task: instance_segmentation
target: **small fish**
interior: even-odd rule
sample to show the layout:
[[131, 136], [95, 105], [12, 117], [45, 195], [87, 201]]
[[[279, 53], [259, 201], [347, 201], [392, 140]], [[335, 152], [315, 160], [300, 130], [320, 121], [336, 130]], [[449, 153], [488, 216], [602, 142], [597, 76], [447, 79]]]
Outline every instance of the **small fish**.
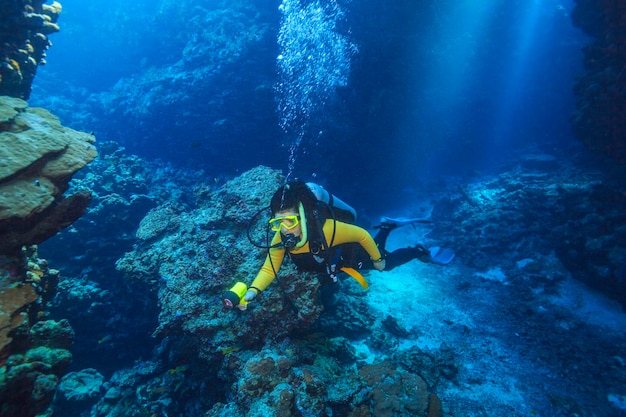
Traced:
[[170, 375], [174, 375], [179, 373], [187, 371], [189, 367], [188, 365], [182, 365], [168, 370], [168, 372]]
[[221, 348], [220, 351], [222, 354], [222, 355], [226, 356], [232, 353], [233, 353], [237, 352], [241, 350], [241, 348], [237, 346], [228, 346], [230, 347]]

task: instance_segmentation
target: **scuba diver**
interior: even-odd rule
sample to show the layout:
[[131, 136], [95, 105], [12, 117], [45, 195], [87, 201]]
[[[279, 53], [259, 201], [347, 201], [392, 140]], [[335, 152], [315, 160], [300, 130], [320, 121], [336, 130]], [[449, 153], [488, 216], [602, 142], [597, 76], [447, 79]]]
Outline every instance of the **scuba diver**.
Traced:
[[430, 220], [421, 218], [411, 219], [382, 217], [378, 232], [374, 238], [364, 229], [351, 223], [356, 222], [356, 210], [317, 184], [296, 181], [285, 184], [273, 194], [270, 205], [272, 217], [269, 221], [269, 233], [274, 232], [271, 242], [267, 247], [268, 253], [264, 263], [250, 287], [240, 282], [227, 291], [223, 298], [223, 303], [226, 308], [230, 309], [236, 306], [242, 310], [276, 278], [285, 256], [290, 257], [300, 271], [324, 273], [335, 283], [339, 273], [344, 272], [354, 278], [366, 289], [368, 284], [358, 270], [366, 270], [389, 271], [414, 259], [444, 265], [452, 261], [454, 253], [451, 249], [435, 247], [428, 249], [421, 245], [398, 249], [390, 252], [385, 249], [386, 240], [392, 230], [403, 225], [417, 223], [430, 223]]

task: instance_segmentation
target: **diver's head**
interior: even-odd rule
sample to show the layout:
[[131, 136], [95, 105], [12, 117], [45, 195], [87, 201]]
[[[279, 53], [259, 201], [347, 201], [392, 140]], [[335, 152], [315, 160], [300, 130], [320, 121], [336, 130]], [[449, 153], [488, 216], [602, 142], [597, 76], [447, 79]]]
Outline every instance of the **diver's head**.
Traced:
[[303, 226], [302, 217], [300, 214], [299, 210], [288, 209], [277, 212], [270, 221], [270, 226], [273, 231], [280, 232], [283, 245], [288, 249], [291, 249], [297, 246], [300, 242], [304, 243], [303, 238]]
[[307, 218], [317, 200], [315, 196], [309, 188], [304, 182], [296, 181], [284, 185], [277, 190], [272, 197], [270, 205], [272, 213], [271, 227], [275, 231], [280, 231], [284, 246], [288, 249], [298, 246], [302, 246], [306, 242], [307, 228], [306, 230]]
[[301, 203], [304, 205], [305, 210], [310, 209], [309, 205], [317, 201], [316, 197], [305, 183], [300, 181], [294, 181], [281, 186], [274, 194], [270, 203], [271, 209], [274, 216], [279, 212], [288, 210], [292, 210], [297, 212]]

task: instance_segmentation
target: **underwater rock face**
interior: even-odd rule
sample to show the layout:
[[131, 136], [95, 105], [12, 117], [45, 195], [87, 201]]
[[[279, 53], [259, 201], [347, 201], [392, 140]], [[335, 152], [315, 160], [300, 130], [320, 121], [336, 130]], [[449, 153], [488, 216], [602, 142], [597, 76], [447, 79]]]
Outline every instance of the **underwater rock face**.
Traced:
[[61, 4], [55, 1], [48, 5], [41, 0], [13, 0], [0, 2], [0, 54], [0, 94], [25, 99], [29, 98], [32, 85], [38, 66], [45, 64], [46, 51], [51, 45], [47, 35], [59, 31], [59, 27], [56, 23], [62, 10]]
[[571, 118], [574, 132], [577, 138], [594, 151], [611, 158], [621, 164], [626, 164], [626, 89], [626, 79], [623, 75], [626, 58], [626, 9], [621, 2], [601, 2], [593, 0], [576, 0], [576, 6], [572, 12], [572, 19], [575, 25], [579, 27], [588, 35], [595, 39], [583, 48], [584, 56], [584, 72], [578, 78], [574, 87], [574, 92], [578, 98], [576, 109]]
[[23, 245], [36, 244], [42, 242], [81, 216], [91, 200], [90, 191], [82, 190], [66, 198], [63, 195], [73, 174], [96, 157], [95, 138], [91, 135], [63, 127], [55, 116], [41, 108], [29, 108], [23, 100], [7, 97], [0, 97], [0, 234], [4, 237], [0, 243], [0, 254], [15, 255]]

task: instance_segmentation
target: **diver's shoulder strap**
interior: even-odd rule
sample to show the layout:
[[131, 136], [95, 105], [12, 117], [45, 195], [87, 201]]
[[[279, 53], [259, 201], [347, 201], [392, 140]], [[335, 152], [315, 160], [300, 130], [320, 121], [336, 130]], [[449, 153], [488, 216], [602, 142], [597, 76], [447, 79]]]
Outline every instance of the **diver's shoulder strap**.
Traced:
[[311, 191], [318, 200], [328, 205], [331, 210], [333, 209], [338, 210], [343, 213], [349, 213], [350, 222], [355, 222], [357, 217], [357, 213], [355, 209], [345, 202], [331, 193], [324, 189], [321, 185], [311, 182], [307, 182], [306, 184]]

